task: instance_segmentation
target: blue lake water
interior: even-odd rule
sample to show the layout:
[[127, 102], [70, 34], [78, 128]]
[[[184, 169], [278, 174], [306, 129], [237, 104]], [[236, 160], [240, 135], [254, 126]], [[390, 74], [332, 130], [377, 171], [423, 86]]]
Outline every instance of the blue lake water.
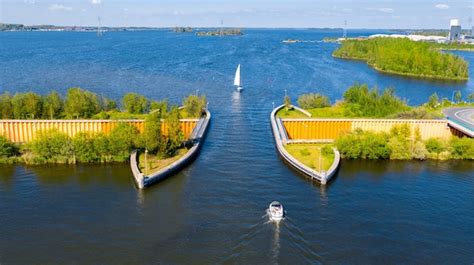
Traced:
[[[128, 165], [40, 167], [2, 166], [0, 170], [0, 264], [49, 264], [53, 263], [104, 264], [290, 264], [362, 264], [371, 263], [472, 264], [474, 260], [474, 164], [468, 161], [386, 162], [343, 161], [340, 171], [330, 186], [324, 188], [297, 174], [279, 159], [275, 150], [269, 124], [272, 102], [281, 103], [286, 89], [293, 100], [304, 92], [322, 92], [336, 101], [353, 82], [365, 83], [382, 88], [393, 86], [398, 94], [413, 104], [423, 103], [433, 93], [450, 98], [454, 90], [461, 90], [464, 95], [474, 92], [474, 83], [442, 83], [401, 78], [377, 73], [365, 64], [334, 59], [331, 54], [338, 44], [330, 43], [282, 44], [281, 40], [289, 38], [311, 40], [340, 36], [342, 32], [315, 30], [248, 30], [242, 37], [202, 38], [187, 34], [176, 34], [166, 31], [132, 32], [111, 32], [100, 38], [93, 33], [55, 32], [18, 32], [0, 33], [0, 92], [31, 91], [45, 93], [54, 89], [64, 94], [69, 87], [79, 86], [116, 99], [128, 92], [138, 92], [155, 99], [167, 98], [178, 104], [183, 97], [198, 90], [208, 97], [213, 118], [210, 130], [200, 155], [194, 163], [177, 175], [144, 191], [135, 189]], [[279, 227], [267, 222], [264, 209], [276, 198], [286, 206], [288, 216]], [[233, 74], [238, 63], [242, 64], [242, 76], [245, 90], [241, 95], [232, 91]], [[474, 53], [455, 52], [470, 61], [471, 76], [473, 72]], [[352, 36], [381, 32], [353, 31]]]

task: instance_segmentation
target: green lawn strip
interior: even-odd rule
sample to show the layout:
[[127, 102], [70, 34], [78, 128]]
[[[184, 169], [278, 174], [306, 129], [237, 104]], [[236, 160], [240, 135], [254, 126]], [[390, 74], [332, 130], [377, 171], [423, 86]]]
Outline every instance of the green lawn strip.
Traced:
[[[285, 146], [286, 150], [296, 159], [307, 166], [317, 171], [321, 171], [319, 167], [319, 161], [320, 153], [319, 148], [323, 148], [325, 146], [333, 146], [328, 144], [289, 144]], [[331, 152], [331, 154], [326, 154], [321, 150], [322, 157], [321, 162], [322, 168], [325, 172], [330, 168], [333, 162], [335, 157], [334, 152]]]
[[[162, 158], [158, 156], [154, 155], [148, 154], [147, 159], [148, 166], [148, 170], [147, 175], [150, 175], [157, 172], [162, 169], [170, 165], [178, 160], [182, 157], [187, 153], [188, 149], [184, 148], [180, 148], [177, 152], [175, 156], [168, 158]], [[141, 172], [145, 174], [145, 153], [141, 152], [139, 156], [139, 168]]]
[[304, 113], [300, 111], [295, 109], [291, 109], [287, 110], [284, 108], [283, 108], [279, 110], [276, 115], [279, 118], [310, 118], [304, 114]]

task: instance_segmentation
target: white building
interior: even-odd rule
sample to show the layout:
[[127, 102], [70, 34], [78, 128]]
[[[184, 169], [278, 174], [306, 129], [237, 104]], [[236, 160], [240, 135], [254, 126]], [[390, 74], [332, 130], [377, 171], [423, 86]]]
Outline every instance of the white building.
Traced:
[[461, 26], [458, 19], [452, 19], [450, 22], [450, 30], [448, 40], [451, 41], [459, 41], [461, 38]]

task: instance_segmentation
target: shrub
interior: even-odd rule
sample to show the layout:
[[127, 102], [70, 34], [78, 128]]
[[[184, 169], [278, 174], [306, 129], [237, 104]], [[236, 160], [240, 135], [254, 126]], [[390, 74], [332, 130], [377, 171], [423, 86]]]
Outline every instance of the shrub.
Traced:
[[431, 138], [427, 140], [426, 139], [425, 144], [426, 148], [428, 152], [433, 153], [437, 153], [437, 154], [442, 152], [446, 149], [446, 145], [439, 139], [435, 138]]
[[39, 132], [35, 140], [34, 140], [29, 144], [33, 157], [33, 162], [38, 163], [44, 163], [48, 162], [53, 163], [75, 163], [74, 156], [74, 150], [73, 145], [71, 139], [67, 135], [56, 130], [50, 130], [48, 131], [43, 131]]
[[95, 138], [93, 135], [86, 133], [78, 133], [73, 139], [74, 151], [77, 162], [88, 163], [99, 162], [101, 154], [95, 149], [96, 145], [95, 144]]
[[356, 133], [349, 133], [349, 134], [342, 136], [335, 141], [336, 145], [342, 157], [348, 159], [357, 159], [361, 157], [361, 142], [360, 142], [358, 137], [357, 137]]
[[[110, 144], [109, 137], [108, 137], [102, 133], [98, 133], [100, 134], [96, 134], [93, 143], [93, 147], [96, 152], [100, 155], [100, 162], [112, 162], [113, 160], [113, 156], [110, 150], [109, 146]], [[115, 162], [119, 162], [121, 161], [117, 161]]]
[[309, 150], [306, 148], [300, 150], [300, 154], [303, 156], [309, 156], [311, 154]]
[[355, 84], [344, 93], [345, 107], [345, 116], [370, 117], [384, 117], [395, 114], [401, 111], [407, 111], [409, 108], [404, 101], [396, 96], [393, 88], [387, 88], [380, 94], [377, 88], [369, 89], [367, 85], [361, 85]]
[[139, 133], [135, 126], [125, 123], [121, 123], [114, 128], [111, 133], [109, 137], [109, 146], [108, 148], [111, 155], [113, 161], [127, 161], [131, 152], [136, 145], [135, 141], [136, 141]]
[[304, 109], [308, 109], [321, 108], [330, 106], [329, 98], [316, 93], [312, 93], [308, 94], [304, 94], [300, 96], [299, 96], [297, 101], [299, 106]]
[[474, 159], [474, 139], [472, 139], [465, 137], [461, 138], [453, 137], [450, 142], [452, 158], [461, 159]]
[[190, 117], [199, 118], [202, 114], [206, 106], [206, 97], [204, 96], [191, 95], [186, 98], [183, 101], [184, 110], [185, 110], [187, 116]]
[[390, 155], [390, 159], [397, 160], [404, 160], [411, 159], [412, 155], [410, 146], [409, 142], [405, 139], [398, 137], [391, 137], [388, 143], [388, 145], [391, 151]]
[[10, 141], [4, 136], [0, 135], [0, 157], [6, 158], [9, 157], [16, 155], [18, 152], [18, 148]]
[[428, 152], [426, 148], [424, 143], [420, 141], [418, 141], [413, 145], [412, 154], [414, 159], [425, 160], [428, 156]]
[[366, 132], [361, 140], [361, 158], [366, 159], [385, 159], [389, 158], [391, 152], [387, 144], [387, 140], [388, 138], [386, 134], [382, 133], [378, 133]]
[[322, 147], [322, 155], [325, 156], [333, 156], [334, 154], [333, 148], [330, 146], [326, 145]]
[[122, 104], [123, 108], [128, 112], [134, 114], [141, 114], [147, 112], [149, 107], [149, 101], [143, 96], [136, 93], [128, 93], [123, 97]]

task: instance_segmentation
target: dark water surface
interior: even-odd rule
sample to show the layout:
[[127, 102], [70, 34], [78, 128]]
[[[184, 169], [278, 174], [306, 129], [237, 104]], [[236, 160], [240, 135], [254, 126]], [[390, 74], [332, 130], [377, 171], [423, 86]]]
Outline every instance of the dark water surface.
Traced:
[[[174, 103], [197, 89], [208, 96], [213, 117], [210, 130], [200, 155], [194, 163], [177, 175], [144, 191], [135, 189], [129, 168], [126, 164], [99, 166], [46, 166], [40, 167], [2, 166], [0, 170], [0, 264], [276, 264], [363, 264], [370, 263], [473, 264], [474, 257], [474, 165], [469, 161], [383, 162], [344, 161], [336, 178], [327, 188], [323, 188], [289, 169], [277, 156], [271, 136], [269, 115], [273, 102], [281, 102], [285, 88], [294, 99], [301, 92], [318, 91], [330, 95], [333, 100], [341, 97], [345, 89], [355, 81], [381, 86], [395, 86], [398, 94], [414, 103], [424, 102], [433, 91], [450, 98], [453, 90], [458, 89], [467, 94], [474, 91], [472, 82], [460, 84], [446, 84], [406, 79], [378, 74], [364, 64], [333, 59], [330, 55], [336, 45], [323, 43], [284, 45], [279, 42], [287, 38], [315, 40], [328, 36], [339, 36], [339, 32], [298, 30], [253, 30], [243, 37], [207, 38], [163, 32], [130, 32], [108, 33], [101, 39], [90, 33], [52, 32], [0, 33], [0, 90], [46, 92], [53, 88], [63, 93], [71, 86], [80, 86], [114, 98], [120, 98], [125, 92], [136, 91], [156, 99], [167, 98]], [[285, 205], [288, 217], [277, 227], [264, 216], [267, 205], [276, 198]], [[242, 71], [245, 90], [241, 95], [232, 91], [233, 74], [238, 63], [243, 65]], [[474, 54], [458, 53], [471, 62], [471, 73]], [[358, 36], [370, 32], [352, 32]]]

